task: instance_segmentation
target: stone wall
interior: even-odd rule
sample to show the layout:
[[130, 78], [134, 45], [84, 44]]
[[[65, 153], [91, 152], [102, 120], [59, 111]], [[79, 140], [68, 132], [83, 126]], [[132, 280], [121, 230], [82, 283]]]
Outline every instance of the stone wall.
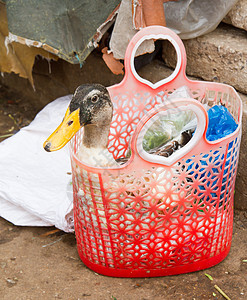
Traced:
[[242, 29], [247, 30], [247, 0], [239, 0], [237, 3], [223, 20], [224, 23], [230, 24], [238, 28]]

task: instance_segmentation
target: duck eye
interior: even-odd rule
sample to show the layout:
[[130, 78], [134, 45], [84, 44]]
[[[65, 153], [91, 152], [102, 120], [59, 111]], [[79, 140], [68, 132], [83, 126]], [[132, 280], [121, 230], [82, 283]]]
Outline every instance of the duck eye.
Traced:
[[91, 100], [94, 104], [95, 103], [98, 101], [99, 97], [98, 95], [93, 95], [95, 96], [92, 96]]

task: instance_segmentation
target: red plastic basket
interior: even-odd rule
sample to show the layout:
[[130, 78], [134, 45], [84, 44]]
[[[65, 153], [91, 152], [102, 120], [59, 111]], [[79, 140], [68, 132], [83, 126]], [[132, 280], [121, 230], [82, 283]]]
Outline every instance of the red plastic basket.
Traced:
[[[138, 32], [129, 43], [125, 58], [125, 77], [121, 83], [108, 88], [114, 105], [114, 112], [109, 139], [109, 151], [115, 159], [125, 156], [130, 145], [132, 155], [126, 164], [113, 168], [94, 168], [83, 163], [76, 157], [83, 131], [78, 132], [70, 144], [73, 179], [75, 229], [79, 255], [86, 266], [101, 274], [120, 277], [146, 277], [170, 275], [195, 271], [213, 266], [223, 260], [230, 250], [232, 234], [234, 189], [241, 135], [242, 102], [239, 96], [232, 87], [224, 84], [189, 80], [185, 74], [186, 56], [183, 44], [177, 35], [169, 29], [158, 26], [151, 26]], [[142, 148], [142, 138], [150, 124], [158, 117], [178, 108], [193, 110], [197, 118], [197, 129], [189, 143], [168, 158], [148, 154]], [[146, 39], [168, 39], [177, 51], [177, 65], [172, 75], [154, 84], [140, 77], [134, 67], [134, 57], [136, 49]], [[202, 104], [206, 102], [209, 106], [224, 103], [238, 124], [236, 131], [224, 138], [213, 142], [206, 141], [206, 133], [208, 121], [207, 113]], [[187, 86], [194, 98], [166, 101], [167, 96], [181, 86]]]

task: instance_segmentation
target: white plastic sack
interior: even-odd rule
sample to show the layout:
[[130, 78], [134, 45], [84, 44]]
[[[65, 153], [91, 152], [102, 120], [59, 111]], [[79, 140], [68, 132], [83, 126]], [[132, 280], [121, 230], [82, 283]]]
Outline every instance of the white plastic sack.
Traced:
[[178, 1], [171, 1], [164, 3], [165, 19], [166, 17], [167, 27], [173, 30], [179, 35], [181, 39], [191, 39], [200, 36], [209, 32], [213, 31], [236, 3], [239, 0], [180, 0]]
[[6, 219], [16, 225], [27, 226], [55, 226], [60, 229], [69, 232], [74, 231], [73, 216], [73, 198], [71, 180], [71, 169], [69, 153], [67, 146], [59, 151], [48, 153], [43, 148], [43, 143], [46, 139], [56, 128], [62, 120], [72, 96], [66, 96], [58, 99], [47, 105], [36, 117], [30, 125], [22, 129], [16, 134], [0, 144], [0, 216]]
[[[238, 0], [179, 0], [175, 1], [171, 1], [163, 3], [167, 26], [180, 36], [181, 39], [192, 39], [210, 32], [214, 30], [231, 9], [237, 2]], [[120, 6], [110, 41], [110, 48], [113, 54], [116, 59], [124, 59], [125, 55], [125, 52], [130, 40], [138, 30], [134, 30], [131, 1], [127, 0], [122, 0]], [[141, 54], [153, 52], [154, 48], [153, 40], [145, 40], [137, 50], [136, 55], [137, 56]], [[136, 5], [138, 5], [138, 0], [136, 0]]]

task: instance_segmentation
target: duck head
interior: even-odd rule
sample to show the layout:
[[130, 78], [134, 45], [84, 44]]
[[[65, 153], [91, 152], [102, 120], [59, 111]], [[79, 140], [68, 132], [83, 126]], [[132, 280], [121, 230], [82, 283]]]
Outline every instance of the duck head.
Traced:
[[110, 124], [112, 119], [113, 107], [108, 90], [103, 86], [99, 84], [83, 84], [77, 88], [74, 94], [67, 110], [64, 118], [62, 122], [58, 127], [48, 138], [45, 142], [43, 146], [45, 150], [49, 152], [58, 150], [67, 144], [79, 129], [84, 126], [94, 126], [98, 128], [103, 128], [111, 125]]

